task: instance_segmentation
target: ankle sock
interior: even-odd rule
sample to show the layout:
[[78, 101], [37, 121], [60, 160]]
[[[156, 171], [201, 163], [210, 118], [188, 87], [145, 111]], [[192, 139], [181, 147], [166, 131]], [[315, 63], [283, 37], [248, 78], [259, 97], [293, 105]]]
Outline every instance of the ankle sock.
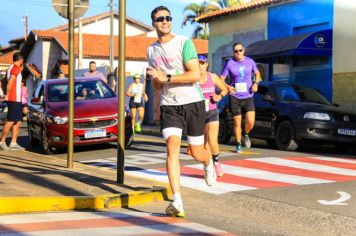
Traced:
[[179, 205], [183, 205], [181, 195], [180, 193], [175, 193], [174, 196], [174, 202], [178, 203]]
[[219, 155], [212, 155], [212, 158], [214, 162], [218, 162], [219, 160]]

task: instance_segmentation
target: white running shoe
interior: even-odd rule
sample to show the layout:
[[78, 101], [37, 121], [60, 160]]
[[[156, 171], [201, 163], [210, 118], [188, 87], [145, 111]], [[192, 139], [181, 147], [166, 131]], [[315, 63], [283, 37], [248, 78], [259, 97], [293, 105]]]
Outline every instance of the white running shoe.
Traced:
[[25, 148], [21, 146], [17, 143], [12, 143], [9, 145], [9, 149], [14, 150], [25, 150]]
[[210, 160], [209, 164], [208, 166], [204, 166], [205, 176], [204, 174], [205, 180], [207, 185], [210, 186], [214, 185], [216, 182], [217, 176], [214, 168], [213, 161], [214, 160]]
[[0, 143], [0, 150], [10, 150], [10, 148], [5, 144], [7, 143]]
[[170, 203], [168, 207], [166, 209], [166, 214], [171, 217], [177, 217], [184, 218], [185, 216], [185, 215], [184, 211], [183, 206], [182, 204], [178, 204], [175, 200], [174, 202]]

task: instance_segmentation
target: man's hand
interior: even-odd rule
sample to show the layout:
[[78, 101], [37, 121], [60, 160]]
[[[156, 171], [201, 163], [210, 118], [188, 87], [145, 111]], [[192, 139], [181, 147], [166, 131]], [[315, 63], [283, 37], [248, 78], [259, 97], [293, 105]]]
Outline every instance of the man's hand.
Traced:
[[214, 94], [212, 98], [215, 103], [219, 102], [222, 98], [222, 96], [220, 95]]
[[148, 67], [147, 70], [147, 74], [151, 76], [152, 76], [153, 79], [158, 82], [161, 83], [167, 82], [168, 80], [166, 73], [165, 73], [158, 68], [156, 69], [152, 67]]
[[230, 95], [234, 95], [236, 91], [234, 87], [230, 86], [229, 85], [228, 90]]
[[258, 91], [258, 84], [256, 83], [255, 82], [252, 86], [251, 91], [255, 93]]

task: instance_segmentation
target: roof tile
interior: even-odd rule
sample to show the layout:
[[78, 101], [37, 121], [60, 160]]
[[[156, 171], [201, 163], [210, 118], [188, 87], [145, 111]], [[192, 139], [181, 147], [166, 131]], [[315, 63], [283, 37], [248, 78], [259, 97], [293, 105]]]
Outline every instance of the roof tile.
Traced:
[[[105, 35], [83, 34], [83, 58], [109, 58], [109, 36]], [[146, 55], [147, 47], [157, 40], [156, 38], [147, 37], [141, 36], [131, 36], [126, 38], [126, 60], [137, 60], [142, 61], [147, 59]], [[68, 33], [64, 32], [48, 30], [34, 30], [33, 32], [39, 37], [43, 39], [54, 39], [61, 45], [64, 50], [68, 51]], [[208, 40], [194, 40], [193, 41], [196, 47], [198, 53], [207, 54], [208, 52]], [[117, 59], [118, 55], [118, 38], [116, 35], [114, 38], [114, 55]], [[78, 54], [78, 34], [75, 34], [75, 51], [76, 57]]]
[[276, 4], [278, 4], [283, 2], [292, 1], [290, 0], [253, 0], [250, 2], [239, 5], [234, 6], [220, 10], [214, 11], [206, 14], [195, 19], [198, 22], [208, 22], [212, 19], [232, 14], [246, 11], [269, 6]]

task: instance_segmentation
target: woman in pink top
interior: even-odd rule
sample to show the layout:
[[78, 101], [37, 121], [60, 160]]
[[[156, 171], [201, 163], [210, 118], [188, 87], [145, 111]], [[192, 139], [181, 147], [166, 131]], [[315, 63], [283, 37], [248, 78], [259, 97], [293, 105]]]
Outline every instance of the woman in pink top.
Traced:
[[[228, 92], [226, 87], [224, 84], [216, 74], [208, 72], [208, 61], [207, 57], [203, 55], [198, 56], [201, 72], [201, 79], [199, 82], [205, 101], [206, 114], [205, 117], [205, 147], [211, 150], [214, 165], [216, 172], [219, 177], [223, 176], [224, 172], [219, 162], [219, 146], [218, 142], [219, 120], [219, 112], [217, 108], [217, 104]], [[216, 87], [221, 91], [218, 95], [216, 92]]]

